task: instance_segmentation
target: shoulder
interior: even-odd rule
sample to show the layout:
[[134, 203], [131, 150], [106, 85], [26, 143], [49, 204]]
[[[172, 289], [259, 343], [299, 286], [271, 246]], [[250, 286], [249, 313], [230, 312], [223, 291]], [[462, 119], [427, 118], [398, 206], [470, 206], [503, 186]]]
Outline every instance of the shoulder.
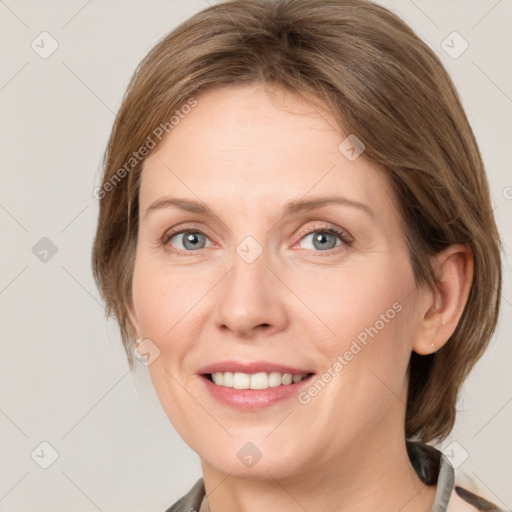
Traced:
[[490, 495], [487, 489], [478, 484], [465, 473], [459, 470], [455, 471], [449, 457], [433, 446], [413, 441], [407, 441], [407, 449], [410, 460], [420, 479], [427, 485], [436, 485], [437, 489], [432, 512], [512, 512], [501, 508], [494, 503], [495, 497]]
[[465, 473], [457, 470], [455, 473], [455, 481], [449, 505], [447, 512], [509, 512], [505, 509], [501, 508], [493, 502], [495, 498], [491, 496], [488, 490], [479, 485]]
[[204, 482], [202, 478], [200, 478], [187, 493], [164, 512], [198, 512], [203, 498], [205, 494]]

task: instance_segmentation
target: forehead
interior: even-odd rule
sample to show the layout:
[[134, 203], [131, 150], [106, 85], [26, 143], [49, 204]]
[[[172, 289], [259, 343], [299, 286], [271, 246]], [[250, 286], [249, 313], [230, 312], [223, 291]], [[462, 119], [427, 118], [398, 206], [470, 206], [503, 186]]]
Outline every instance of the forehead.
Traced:
[[163, 194], [174, 193], [179, 196], [198, 197], [207, 202], [236, 205], [242, 199], [247, 206], [261, 207], [261, 200], [277, 205], [310, 193], [315, 195], [340, 192], [349, 199], [371, 202], [377, 200], [377, 194], [390, 196], [382, 169], [362, 156], [351, 162], [338, 147], [348, 134], [337, 124], [325, 106], [315, 97], [303, 97], [281, 88], [268, 89], [261, 84], [215, 88], [196, 96], [197, 104], [163, 140], [159, 146], [144, 162], [140, 192], [141, 210]]

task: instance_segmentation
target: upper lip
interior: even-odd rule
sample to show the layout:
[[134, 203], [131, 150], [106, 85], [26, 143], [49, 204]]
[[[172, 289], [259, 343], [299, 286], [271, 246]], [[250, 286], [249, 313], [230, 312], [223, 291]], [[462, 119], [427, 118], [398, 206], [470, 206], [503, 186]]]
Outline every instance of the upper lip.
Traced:
[[313, 373], [311, 370], [293, 367], [276, 363], [265, 361], [242, 362], [234, 361], [222, 361], [210, 364], [199, 369], [197, 374], [209, 374], [219, 372], [238, 372], [252, 374], [262, 372], [268, 373], [272, 372], [289, 373], [295, 375]]

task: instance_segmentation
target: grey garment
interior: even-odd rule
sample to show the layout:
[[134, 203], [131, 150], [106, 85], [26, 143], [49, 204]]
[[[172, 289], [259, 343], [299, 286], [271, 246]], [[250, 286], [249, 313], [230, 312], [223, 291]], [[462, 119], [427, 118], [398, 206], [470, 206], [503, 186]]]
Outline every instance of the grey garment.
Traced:
[[[427, 485], [437, 485], [435, 496], [431, 512], [446, 512], [454, 488], [455, 478], [454, 470], [448, 459], [438, 450], [428, 445], [415, 442], [407, 441], [407, 451], [412, 464], [419, 478]], [[167, 512], [198, 512], [205, 493], [204, 482], [201, 477], [194, 485], [187, 494], [165, 511]], [[455, 490], [462, 499], [473, 506], [476, 511], [499, 511], [500, 509], [493, 504], [466, 490], [456, 486]]]
[[205, 495], [205, 491], [203, 478], [199, 478], [194, 485], [187, 494], [180, 499], [165, 512], [199, 512], [200, 507], [203, 499]]
[[440, 466], [435, 497], [431, 510], [431, 512], [446, 512], [453, 488], [455, 479], [454, 473], [454, 469], [451, 464], [445, 456], [441, 453]]

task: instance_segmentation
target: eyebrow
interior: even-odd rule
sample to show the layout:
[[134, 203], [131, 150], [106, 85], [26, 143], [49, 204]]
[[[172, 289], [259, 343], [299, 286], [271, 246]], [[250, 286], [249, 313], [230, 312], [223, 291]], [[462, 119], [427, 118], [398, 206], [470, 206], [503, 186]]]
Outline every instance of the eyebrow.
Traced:
[[[327, 196], [305, 200], [301, 199], [292, 201], [286, 204], [283, 210], [283, 217], [323, 207], [332, 204], [337, 204], [356, 208], [364, 212], [374, 219], [374, 213], [367, 205], [339, 196]], [[144, 216], [146, 216], [152, 211], [164, 208], [177, 208], [186, 211], [218, 218], [214, 211], [204, 203], [187, 199], [179, 198], [162, 197], [151, 204], [145, 211]]]

